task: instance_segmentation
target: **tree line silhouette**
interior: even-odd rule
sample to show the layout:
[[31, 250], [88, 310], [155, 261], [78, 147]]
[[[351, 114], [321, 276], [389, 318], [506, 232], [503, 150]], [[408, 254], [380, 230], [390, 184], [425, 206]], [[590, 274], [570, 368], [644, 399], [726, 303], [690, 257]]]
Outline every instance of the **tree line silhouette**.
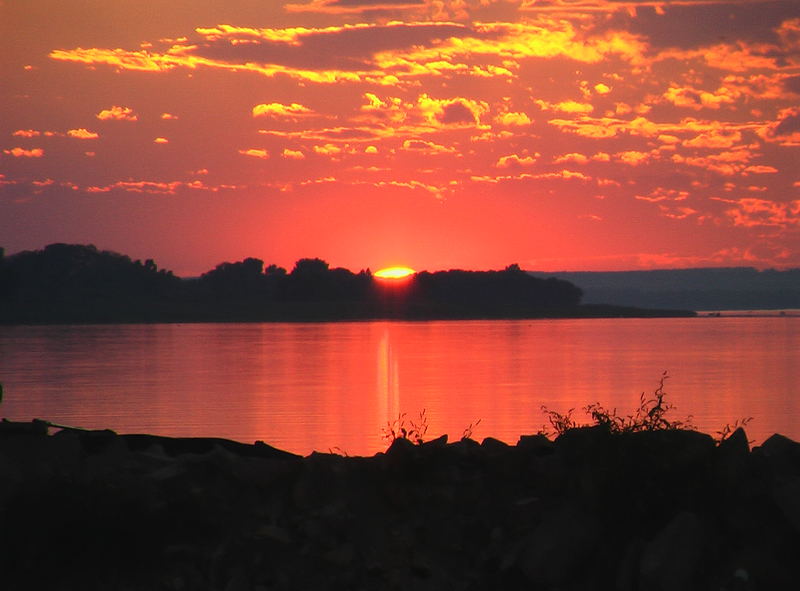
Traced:
[[[580, 306], [582, 290], [569, 282], [552, 278], [535, 278], [513, 264], [500, 271], [462, 271], [420, 272], [399, 283], [375, 279], [369, 269], [355, 273], [343, 268], [332, 268], [321, 258], [300, 258], [291, 271], [255, 258], [221, 263], [198, 278], [184, 279], [158, 267], [153, 260], [132, 260], [127, 256], [88, 245], [60, 244], [7, 256], [0, 248], [0, 323], [96, 322], [314, 320], [389, 318], [499, 318], [577, 315], [607, 315], [608, 310], [591, 310]], [[617, 316], [624, 311], [615, 309], [610, 312]]]

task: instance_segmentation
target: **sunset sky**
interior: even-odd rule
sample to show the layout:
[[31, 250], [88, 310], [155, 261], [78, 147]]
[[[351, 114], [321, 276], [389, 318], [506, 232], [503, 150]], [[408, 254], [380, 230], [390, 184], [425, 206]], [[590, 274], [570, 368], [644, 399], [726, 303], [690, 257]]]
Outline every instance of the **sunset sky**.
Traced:
[[353, 270], [403, 264], [416, 269], [498, 269], [512, 263], [535, 270], [611, 270], [707, 266], [800, 267], [800, 4], [795, 0], [175, 0], [0, 0], [0, 244], [8, 254], [57, 242], [83, 243], [154, 261], [181, 276], [198, 275], [219, 263], [252, 256], [290, 268], [300, 257], [316, 257]]

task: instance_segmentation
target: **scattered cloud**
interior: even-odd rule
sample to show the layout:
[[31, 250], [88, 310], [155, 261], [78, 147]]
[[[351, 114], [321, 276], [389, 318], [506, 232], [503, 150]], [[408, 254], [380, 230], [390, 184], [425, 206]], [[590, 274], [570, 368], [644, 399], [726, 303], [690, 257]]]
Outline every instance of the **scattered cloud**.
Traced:
[[44, 150], [40, 148], [26, 149], [20, 147], [16, 147], [11, 149], [4, 149], [3, 153], [10, 155], [16, 158], [41, 158], [44, 154]]
[[73, 138], [85, 140], [91, 139], [95, 139], [99, 138], [99, 134], [95, 132], [92, 132], [84, 128], [79, 128], [77, 129], [71, 129], [67, 131], [67, 135]]
[[100, 120], [138, 121], [138, 116], [130, 107], [116, 106], [112, 106], [110, 109], [101, 110], [95, 117]]
[[264, 103], [253, 106], [252, 113], [253, 117], [270, 117], [296, 119], [296, 118], [314, 114], [312, 110], [302, 104], [292, 103], [287, 105], [279, 103], [262, 104]]
[[297, 160], [301, 160], [305, 159], [305, 155], [302, 151], [296, 150], [292, 150], [287, 148], [282, 151], [282, 157], [286, 159]]
[[499, 168], [528, 167], [532, 166], [537, 163], [537, 158], [541, 155], [537, 153], [534, 155], [526, 155], [521, 157], [516, 154], [509, 155], [500, 157], [494, 165]]
[[263, 149], [252, 148], [248, 149], [243, 149], [238, 151], [239, 154], [261, 159], [265, 159], [269, 158], [269, 154], [267, 150]]

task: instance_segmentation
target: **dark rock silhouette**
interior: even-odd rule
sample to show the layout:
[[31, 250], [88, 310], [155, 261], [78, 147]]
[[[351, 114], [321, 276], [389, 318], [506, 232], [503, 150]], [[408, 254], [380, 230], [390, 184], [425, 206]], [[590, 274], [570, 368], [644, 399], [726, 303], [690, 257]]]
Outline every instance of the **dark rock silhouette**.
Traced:
[[800, 444], [776, 435], [751, 451], [741, 429], [719, 445], [704, 433], [676, 430], [614, 434], [601, 426], [572, 429], [551, 441], [542, 436], [526, 436], [513, 446], [496, 440], [447, 442], [445, 437], [419, 445], [397, 438], [386, 452], [367, 458], [315, 453], [303, 458], [261, 444], [247, 445], [216, 439], [184, 439], [65, 430], [50, 435], [44, 422], [0, 424], [0, 570], [4, 589], [415, 589], [610, 589], [631, 590], [777, 589], [794, 587], [797, 551], [800, 547]]

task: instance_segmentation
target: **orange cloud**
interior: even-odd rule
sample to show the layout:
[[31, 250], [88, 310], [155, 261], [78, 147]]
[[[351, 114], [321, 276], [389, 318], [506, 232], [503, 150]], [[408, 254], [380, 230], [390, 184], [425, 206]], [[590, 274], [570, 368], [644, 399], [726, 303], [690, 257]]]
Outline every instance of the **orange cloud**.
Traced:
[[522, 167], [528, 167], [535, 164], [540, 154], [538, 153], [532, 156], [525, 156], [521, 157], [515, 154], [500, 157], [494, 165], [499, 168]]
[[690, 108], [694, 110], [700, 110], [704, 108], [718, 109], [724, 104], [733, 104], [742, 93], [725, 87], [721, 87], [715, 92], [711, 92], [690, 88], [671, 86], [662, 95], [665, 100], [679, 107], [683, 107]]
[[734, 201], [729, 201], [737, 206], [725, 211], [734, 225], [748, 227], [769, 226], [785, 228], [800, 226], [800, 199], [782, 203], [756, 198], [747, 197]]
[[30, 138], [40, 136], [41, 132], [36, 130], [30, 129], [25, 130], [18, 130], [13, 132], [12, 136], [19, 137], [23, 137]]
[[522, 112], [506, 112], [495, 117], [494, 122], [505, 126], [523, 126], [530, 125], [532, 122], [526, 113]]
[[169, 143], [169, 140], [167, 138], [161, 137], [156, 137], [153, 141], [154, 143], [159, 144], [165, 144]]
[[113, 106], [109, 109], [103, 110], [96, 114], [96, 118], [102, 120], [112, 120], [133, 121], [137, 121], [138, 117], [131, 108], [119, 106]]
[[301, 151], [298, 150], [284, 149], [282, 153], [282, 157], [286, 159], [300, 160], [305, 159], [305, 154]]
[[84, 128], [79, 128], [77, 129], [71, 129], [67, 131], [67, 135], [74, 138], [79, 139], [85, 140], [90, 139], [95, 139], [99, 138], [99, 134], [89, 131]]
[[326, 156], [330, 156], [340, 154], [342, 150], [342, 148], [336, 145], [330, 143], [323, 145], [314, 145], [312, 149], [317, 154]]
[[4, 149], [3, 152], [17, 158], [21, 157], [30, 158], [41, 158], [44, 154], [44, 150], [40, 148], [26, 149], [20, 147], [16, 147], [11, 149]]
[[252, 114], [255, 117], [263, 116], [295, 119], [299, 117], [314, 114], [312, 110], [305, 106], [297, 103], [286, 104], [276, 103], [260, 104], [253, 107]]
[[684, 190], [671, 189], [663, 187], [659, 187], [645, 195], [635, 195], [635, 199], [656, 203], [658, 202], [671, 201], [683, 201], [689, 198], [689, 192]]
[[532, 178], [543, 179], [553, 179], [574, 180], [591, 181], [591, 177], [583, 173], [577, 171], [573, 171], [566, 169], [555, 172], [541, 173], [542, 174], [533, 175]]
[[783, 146], [800, 146], [800, 107], [789, 107], [780, 110], [776, 120], [767, 124], [763, 129], [759, 130], [759, 135], [766, 141], [778, 143]]
[[309, 12], [331, 14], [348, 14], [368, 12], [383, 11], [418, 10], [426, 6], [426, 2], [422, 0], [364, 0], [360, 1], [349, 0], [344, 2], [340, 0], [313, 0], [306, 4], [285, 4], [284, 9], [288, 12]]
[[442, 145], [432, 142], [419, 139], [410, 139], [404, 141], [402, 146], [404, 150], [424, 153], [430, 155], [437, 154], [452, 153], [456, 151], [452, 148], [448, 148]]
[[237, 152], [240, 154], [261, 159], [265, 159], [269, 158], [269, 154], [267, 150], [263, 149], [259, 149], [251, 148], [252, 149], [240, 150]]
[[773, 174], [779, 172], [777, 168], [771, 166], [765, 165], [753, 165], [747, 166], [744, 170], [745, 173], [762, 174]]
[[682, 145], [695, 148], [729, 148], [741, 142], [742, 140], [742, 135], [740, 131], [736, 129], [730, 130], [720, 129], [711, 130], [700, 134], [690, 139], [683, 141]]
[[163, 112], [162, 114], [161, 112], [160, 118], [163, 120], [177, 120], [179, 117], [176, 115], [167, 112]]
[[578, 153], [568, 153], [555, 158], [553, 162], [558, 163], [572, 162], [580, 164], [584, 164], [588, 163], [590, 159], [586, 156], [582, 154]]
[[465, 98], [441, 99], [435, 99], [424, 93], [417, 99], [417, 107], [429, 124], [436, 126], [444, 125], [449, 126], [472, 126], [479, 125], [481, 116], [490, 110], [488, 104], [484, 102]]
[[584, 114], [592, 112], [594, 108], [591, 104], [585, 103], [581, 103], [572, 100], [556, 103], [552, 103], [542, 100], [537, 100], [534, 102], [546, 111], [551, 110], [566, 113], [579, 113]]

